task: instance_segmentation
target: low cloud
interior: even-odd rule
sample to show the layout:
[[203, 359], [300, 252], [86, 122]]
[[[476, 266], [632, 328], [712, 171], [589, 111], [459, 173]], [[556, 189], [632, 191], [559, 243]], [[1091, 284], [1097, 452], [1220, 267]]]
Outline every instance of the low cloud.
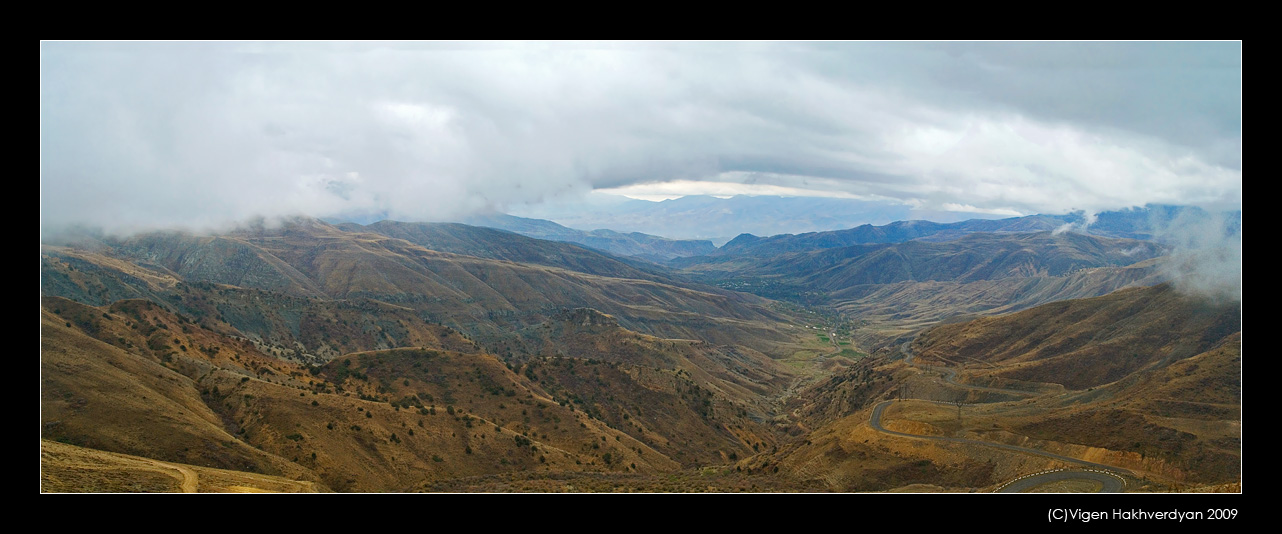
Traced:
[[1061, 225], [1051, 232], [1055, 236], [1069, 231], [1086, 233], [1089, 232], [1089, 227], [1098, 221], [1098, 213], [1091, 211], [1075, 210], [1074, 214], [1080, 216], [1082, 220], [1073, 222], [1069, 222]]
[[1154, 221], [1159, 230], [1154, 237], [1171, 245], [1173, 249], [1163, 267], [1164, 274], [1171, 279], [1175, 287], [1183, 292], [1216, 300], [1242, 301], [1242, 234], [1240, 214], [1210, 214], [1195, 210], [1186, 210], [1170, 221]]

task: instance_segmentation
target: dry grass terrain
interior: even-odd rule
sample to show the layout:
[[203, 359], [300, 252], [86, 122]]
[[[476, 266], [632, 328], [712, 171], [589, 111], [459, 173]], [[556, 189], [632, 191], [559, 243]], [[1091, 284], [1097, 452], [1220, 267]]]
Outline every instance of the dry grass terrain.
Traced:
[[90, 449], [53, 441], [41, 440], [41, 491], [51, 493], [76, 492], [107, 492], [116, 493], [135, 492], [236, 493], [240, 492], [303, 493], [324, 492], [328, 490], [323, 484], [289, 479], [283, 477], [165, 462], [149, 458]]
[[[816, 384], [806, 397], [815, 400], [799, 406], [797, 413], [816, 427], [804, 444], [781, 459], [802, 471], [809, 467], [835, 491], [916, 482], [915, 477], [952, 490], [989, 488], [1025, 473], [1074, 465], [1048, 457], [983, 447], [984, 443], [1014, 445], [1131, 471], [1131, 490], [1163, 491], [1241, 483], [1241, 340], [1237, 303], [1215, 303], [1180, 295], [1166, 285], [1120, 292], [1102, 297], [1051, 304], [1010, 315], [936, 327], [918, 337], [912, 348], [914, 361], [874, 359]], [[879, 433], [868, 427], [871, 401], [900, 397], [938, 402], [907, 401], [891, 404], [882, 415], [882, 425], [895, 432], [970, 440], [966, 443], [910, 438]]]
[[[922, 245], [897, 247], [917, 256], [877, 260], [969, 272], [970, 280], [924, 297], [917, 286], [873, 322], [829, 309], [811, 309], [693, 283], [568, 245], [547, 248], [526, 239], [450, 226], [342, 229], [311, 220], [275, 229], [250, 229], [220, 237], [156, 234], [75, 247], [42, 247], [41, 360], [42, 491], [290, 491], [656, 491], [667, 492], [836, 491], [987, 492], [1023, 475], [1074, 464], [1049, 454], [1127, 469], [1129, 490], [1241, 489], [1241, 305], [1198, 301], [1162, 285], [1048, 304], [1004, 316], [946, 322], [913, 337], [944, 305], [963, 306], [973, 290], [990, 296], [1013, 290], [1032, 300], [1073, 294], [1074, 279], [1095, 292], [1122, 278], [1073, 263], [1095, 261], [1083, 251], [1098, 243], [1106, 260], [1124, 243], [1052, 240], [1058, 254], [973, 265], [940, 263], [940, 249]], [[868, 354], [860, 336], [894, 327], [903, 338]], [[886, 433], [869, 426], [874, 406], [898, 397], [881, 415]], [[854, 257], [836, 263], [845, 276], [860, 276]], [[1043, 490], [1082, 490], [1084, 483], [1066, 480]], [[1023, 285], [983, 286], [1011, 279], [1010, 273], [1025, 275]], [[916, 297], [936, 312], [910, 310]]]

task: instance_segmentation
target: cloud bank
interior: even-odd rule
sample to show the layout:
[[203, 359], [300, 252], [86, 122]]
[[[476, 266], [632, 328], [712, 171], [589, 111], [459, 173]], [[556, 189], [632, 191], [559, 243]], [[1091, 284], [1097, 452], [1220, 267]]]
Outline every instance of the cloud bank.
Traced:
[[929, 210], [1011, 214], [1089, 212], [1155, 203], [1241, 208], [1241, 44], [1231, 43], [45, 43], [41, 45], [40, 159], [42, 227], [83, 223], [124, 229], [163, 226], [210, 227], [259, 216], [379, 213], [401, 220], [441, 220], [483, 210], [578, 199], [595, 189], [670, 196], [675, 191], [758, 191], [882, 200]]

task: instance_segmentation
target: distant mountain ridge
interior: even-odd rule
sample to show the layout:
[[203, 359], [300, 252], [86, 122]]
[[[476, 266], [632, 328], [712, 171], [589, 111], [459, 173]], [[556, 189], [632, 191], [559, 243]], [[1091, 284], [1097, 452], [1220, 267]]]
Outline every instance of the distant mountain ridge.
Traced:
[[587, 231], [572, 229], [548, 220], [526, 218], [503, 214], [467, 216], [462, 222], [469, 225], [501, 229], [538, 239], [573, 243], [608, 252], [620, 256], [634, 256], [653, 261], [663, 261], [675, 258], [709, 254], [717, 248], [708, 240], [673, 239], [636, 232], [622, 233], [606, 229]]
[[728, 198], [699, 195], [691, 195], [658, 202], [617, 197], [612, 201], [571, 211], [544, 209], [529, 209], [516, 214], [523, 216], [553, 220], [568, 227], [583, 229], [607, 228], [620, 232], [639, 232], [679, 239], [711, 239], [717, 242], [745, 232], [767, 235], [817, 231], [851, 227], [871, 221], [894, 221], [908, 218], [912, 212], [905, 206], [843, 198], [758, 196], [740, 195]]
[[[976, 219], [952, 223], [941, 223], [919, 220], [893, 222], [882, 226], [864, 225], [849, 229], [795, 234], [781, 234], [765, 237], [742, 233], [710, 255], [716, 256], [737, 254], [768, 256], [791, 252], [844, 247], [853, 245], [906, 242], [911, 240], [946, 241], [974, 233], [1019, 233], [1069, 230], [1096, 236], [1148, 240], [1162, 240], [1167, 229], [1175, 225], [1203, 225], [1212, 222], [1214, 215], [1196, 207], [1151, 205], [1138, 209], [1102, 212], [1089, 225], [1081, 213], [1062, 215], [1035, 215], [994, 220]], [[1241, 229], [1241, 211], [1220, 214], [1225, 220], [1221, 222], [1227, 232]]]
[[[926, 219], [939, 224], [965, 223], [963, 227], [986, 221], [1006, 220], [998, 226], [1012, 224], [1012, 219], [965, 213], [915, 211], [906, 206], [844, 198], [756, 196], [741, 195], [728, 198], [692, 195], [660, 202], [655, 202], [618, 197], [586, 207], [530, 208], [511, 212], [518, 216], [550, 220], [567, 227], [583, 230], [606, 228], [618, 232], [639, 232], [676, 239], [709, 239], [720, 245], [739, 235], [771, 236], [848, 230], [866, 225], [901, 226], [904, 221]], [[1151, 204], [1146, 206], [1095, 213], [1087, 231], [1097, 235], [1143, 239], [1154, 239], [1163, 227], [1179, 218], [1203, 218], [1212, 214], [1195, 207]], [[1051, 230], [1041, 223], [1076, 224], [1080, 229], [1089, 214], [1080, 211], [1061, 215], [1049, 214], [1016, 217], [1036, 224], [1026, 231]], [[1213, 214], [1240, 219], [1239, 211]], [[969, 231], [1003, 231], [992, 227], [981, 227]]]
[[[444, 223], [382, 223], [337, 227], [313, 219], [300, 219], [276, 229], [248, 229], [216, 237], [164, 232], [100, 241], [96, 252], [72, 247], [42, 246], [41, 292], [101, 306], [126, 297], [176, 303], [183, 313], [217, 316], [237, 329], [275, 334], [281, 343], [303, 342], [307, 322], [323, 301], [368, 302], [377, 306], [388, 306], [486, 338], [509, 328], [537, 323], [566, 307], [591, 307], [619, 318], [622, 326], [646, 334], [723, 343], [764, 335], [779, 342], [786, 336], [753, 325], [782, 319], [762, 298], [686, 281], [655, 269], [646, 269], [576, 245], [538, 240], [499, 230]], [[392, 340], [370, 347], [396, 346], [403, 328], [380, 325]], [[194, 284], [203, 284], [208, 295], [186, 294]], [[315, 344], [299, 348], [318, 355], [325, 347]], [[774, 343], [760, 338], [764, 347]]]
[[954, 239], [970, 233], [1012, 233], [1052, 231], [1072, 222], [1069, 216], [1055, 216], [1036, 215], [1032, 216], [995, 220], [974, 219], [955, 223], [938, 223], [920, 220], [895, 222], [882, 226], [863, 225], [852, 229], [798, 234], [782, 234], [769, 237], [760, 237], [749, 234], [742, 234], [718, 249], [713, 255], [747, 254], [757, 256], [766, 256], [798, 251], [834, 248], [867, 244], [898, 243], [920, 239], [943, 240]]
[[762, 276], [801, 281], [834, 290], [862, 284], [885, 284], [906, 281], [967, 281], [1002, 278], [1019, 274], [1043, 273], [1056, 276], [1085, 268], [1128, 265], [1159, 256], [1167, 250], [1161, 245], [1147, 241], [1107, 238], [1067, 232], [1061, 233], [1043, 231], [1012, 233], [973, 233], [956, 240], [938, 242], [918, 240], [889, 243], [858, 244], [836, 247], [820, 247], [764, 256], [729, 253], [681, 260], [677, 265], [693, 273], [732, 273], [742, 276]]
[[[691, 196], [659, 203], [636, 200], [618, 201], [608, 209], [598, 208], [594, 216], [544, 214], [568, 224], [597, 226], [593, 231], [573, 228], [551, 220], [498, 213], [467, 216], [457, 221], [463, 224], [509, 231], [531, 238], [577, 244], [623, 258], [635, 258], [659, 264], [688, 265], [691, 257], [737, 255], [768, 256], [789, 252], [843, 247], [862, 244], [899, 243], [912, 240], [939, 241], [953, 240], [972, 233], [1017, 233], [1051, 231], [1073, 231], [1099, 236], [1170, 242], [1180, 239], [1173, 230], [1220, 225], [1228, 235], [1241, 230], [1241, 210], [1214, 214], [1193, 206], [1155, 205], [1096, 213], [1088, 220], [1084, 212], [1055, 215], [1042, 214], [1000, 219], [979, 218], [947, 223], [927, 220], [899, 220], [878, 226], [866, 223], [855, 226], [859, 220], [885, 218], [890, 212], [874, 210], [855, 215], [859, 207], [868, 204], [846, 199], [831, 199], [741, 196], [724, 199], [713, 197]], [[647, 213], [681, 222], [679, 227], [666, 223], [642, 231], [634, 231]], [[340, 227], [373, 227], [388, 220], [363, 224], [333, 222]], [[737, 237], [707, 238], [723, 230]], [[689, 228], [698, 228], [699, 238], [688, 240]], [[844, 220], [854, 221], [848, 228], [839, 228]], [[829, 217], [828, 212], [844, 213], [843, 217]], [[816, 229], [797, 234], [788, 232], [810, 228]], [[446, 224], [442, 223], [400, 223], [405, 224]]]
[[870, 348], [893, 342], [896, 336], [944, 319], [971, 314], [988, 314], [1014, 311], [1056, 300], [1098, 296], [1127, 286], [1156, 284], [1163, 280], [1157, 263], [1168, 247], [1155, 242], [1101, 237], [1069, 232], [973, 233], [956, 240], [935, 242], [922, 240], [844, 246], [758, 256], [746, 253], [684, 258], [674, 263], [696, 280], [765, 297], [811, 305], [828, 306], [871, 324], [857, 336]]

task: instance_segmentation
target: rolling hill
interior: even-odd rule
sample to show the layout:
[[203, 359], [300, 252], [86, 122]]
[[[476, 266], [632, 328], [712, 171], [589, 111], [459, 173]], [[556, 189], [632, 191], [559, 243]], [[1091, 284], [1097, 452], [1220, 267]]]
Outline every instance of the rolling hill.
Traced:
[[[278, 344], [303, 343], [298, 349], [313, 355], [327, 351], [318, 340], [304, 340], [304, 322], [321, 316], [311, 325], [338, 324], [340, 312], [319, 309], [379, 307], [397, 311], [396, 325], [378, 324], [383, 334], [394, 337], [416, 316], [421, 321], [450, 325], [485, 343], [494, 344], [518, 328], [539, 323], [563, 308], [590, 307], [619, 318], [625, 327], [647, 334], [720, 343], [753, 342], [758, 349], [775, 355], [785, 351], [789, 339], [771, 326], [785, 319], [768, 300], [633, 268], [610, 257], [572, 245], [535, 240], [496, 230], [471, 228], [469, 236], [495, 240], [488, 255], [511, 257], [523, 254], [527, 262], [464, 255], [427, 249], [410, 241], [364, 231], [350, 232], [311, 219], [272, 230], [260, 229], [213, 237], [170, 233], [141, 235], [122, 240], [105, 240], [105, 251], [55, 246], [42, 246], [42, 292], [100, 305], [122, 298], [147, 298], [226, 326], [246, 335]], [[375, 343], [364, 349], [395, 346]]]
[[[310, 481], [318, 489], [349, 491], [415, 490], [458, 477], [530, 471], [653, 473], [674, 471], [681, 464], [649, 445], [686, 437], [677, 430], [693, 424], [699, 437], [723, 428], [722, 420], [740, 421], [739, 399], [706, 391], [703, 387], [720, 381], [697, 368], [690, 370], [584, 359], [564, 359], [570, 377], [577, 361], [585, 377], [592, 377], [592, 397], [559, 400], [542, 385], [545, 368], [562, 366], [561, 359], [542, 359], [515, 369], [443, 327], [435, 327], [439, 342], [430, 346], [354, 352], [317, 367], [268, 356], [247, 341], [220, 335], [148, 301], [121, 301], [109, 307], [92, 307], [56, 297], [47, 297], [42, 310], [42, 438], [54, 442], [167, 462]], [[673, 386], [664, 399], [679, 400], [685, 411], [634, 417], [626, 433], [619, 418], [629, 391], [651, 391], [656, 375], [670, 376]], [[712, 439], [733, 454], [748, 449], [732, 432]], [[134, 475], [154, 478], [154, 467], [134, 466]], [[640, 430], [640, 422], [653, 420], [670, 427]]]
[[1029, 472], [1083, 461], [1112, 466], [1133, 490], [1228, 487], [1241, 482], [1241, 303], [1200, 300], [1158, 283], [1164, 245], [1070, 233], [970, 233], [957, 240], [848, 245], [765, 256], [728, 254], [687, 259], [682, 273], [568, 244], [457, 224], [378, 223], [364, 226], [295, 219], [279, 226], [251, 225], [219, 236], [168, 232], [67, 241], [41, 246], [41, 400], [42, 488], [50, 491], [191, 491], [890, 491], [987, 491]]
[[860, 324], [859, 341], [872, 350], [900, 342], [903, 337], [938, 321], [1015, 311], [1052, 301], [1097, 296], [1125, 287], [1156, 284], [1163, 280], [1157, 259], [1168, 249], [1152, 242], [1106, 238], [1068, 232], [1037, 232], [1029, 233], [975, 233], [947, 242], [910, 241], [894, 244], [868, 244], [780, 254], [775, 256], [727, 255], [685, 259], [685, 273], [699, 281], [770, 298], [836, 309]]
[[[834, 489], [855, 490], [926, 483], [931, 491], [994, 487], [1020, 473], [1074, 466], [1074, 462], [1104, 464], [1124, 478], [1129, 491], [1168, 491], [1181, 488], [1239, 487], [1241, 476], [1241, 303], [1216, 302], [1181, 294], [1168, 285], [1122, 290], [1100, 297], [1051, 303], [1017, 313], [934, 327], [919, 335], [904, 355], [871, 359], [814, 384], [794, 405], [801, 420], [815, 428], [807, 442], [755, 463], [778, 464]], [[869, 422], [875, 406], [886, 406], [880, 423], [900, 436], [874, 430]]]

